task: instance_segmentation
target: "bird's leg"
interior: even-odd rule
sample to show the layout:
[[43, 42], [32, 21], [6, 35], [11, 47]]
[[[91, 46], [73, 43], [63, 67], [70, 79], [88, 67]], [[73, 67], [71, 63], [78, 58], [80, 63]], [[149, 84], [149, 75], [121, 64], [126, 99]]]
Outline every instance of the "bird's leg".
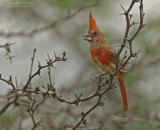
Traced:
[[120, 70], [120, 72], [125, 73], [126, 73], [128, 72], [124, 70]]
[[99, 75], [95, 77], [95, 82], [96, 80], [97, 85], [101, 85], [103, 80], [104, 80], [104, 77], [102, 77], [109, 74], [105, 73], [103, 74], [99, 74]]

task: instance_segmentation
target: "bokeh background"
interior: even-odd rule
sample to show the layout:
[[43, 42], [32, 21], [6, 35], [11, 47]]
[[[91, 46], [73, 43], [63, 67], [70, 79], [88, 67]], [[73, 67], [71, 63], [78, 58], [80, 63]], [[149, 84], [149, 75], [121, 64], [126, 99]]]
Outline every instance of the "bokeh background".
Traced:
[[[30, 7], [25, 6], [21, 3], [20, 7], [14, 7], [12, 3], [4, 4], [4, 1], [0, 1], [0, 46], [8, 42], [15, 43], [11, 48], [11, 52], [10, 55], [17, 56], [12, 59], [12, 63], [4, 56], [6, 52], [5, 48], [0, 48], [0, 72], [4, 78], [8, 79], [10, 75], [17, 78], [18, 82], [23, 84], [27, 81], [30, 69], [31, 57], [33, 53], [33, 48], [37, 49], [33, 72], [37, 69], [38, 61], [44, 64], [48, 54], [54, 57], [54, 51], [57, 55], [61, 55], [63, 51], [67, 51], [67, 61], [55, 64], [56, 69], [52, 69], [52, 78], [55, 84], [56, 89], [62, 93], [64, 97], [72, 98], [74, 96], [73, 92], [79, 93], [83, 93], [83, 96], [90, 94], [94, 90], [96, 86], [91, 79], [101, 73], [97, 67], [93, 62], [89, 50], [89, 44], [83, 40], [83, 35], [87, 34], [89, 26], [89, 13], [92, 12], [93, 16], [100, 28], [106, 35], [110, 44], [116, 49], [119, 49], [117, 45], [122, 43], [126, 24], [125, 17], [122, 15], [123, 11], [120, 4], [124, 6], [127, 10], [131, 0], [111, 0], [113, 1], [105, 0], [40, 0], [36, 1], [30, 1]], [[130, 103], [130, 109], [127, 115], [123, 113], [121, 107], [121, 97], [119, 89], [108, 91], [104, 100], [105, 105], [104, 109], [98, 108], [93, 113], [89, 115], [88, 120], [87, 127], [91, 129], [102, 129], [119, 130], [123, 129], [130, 130], [143, 130], [160, 129], [160, 112], [159, 108], [160, 84], [160, 8], [159, 10], [160, 0], [154, 0], [150, 1], [144, 0], [144, 5], [145, 19], [144, 17], [145, 28], [141, 31], [133, 42], [133, 47], [134, 51], [140, 50], [138, 57], [132, 59], [126, 69], [128, 71], [125, 75], [125, 81]], [[81, 110], [89, 107], [94, 101], [94, 100], [82, 105], [78, 108], [57, 102], [50, 98], [38, 113], [37, 111], [36, 119], [38, 120], [43, 117], [43, 124], [51, 124], [58, 129], [59, 127], [68, 123], [73, 124], [79, 119]], [[19, 129], [18, 125], [21, 120], [21, 116], [25, 109], [23, 105], [22, 107], [16, 108], [12, 113], [10, 109], [0, 116], [0, 128], [8, 130], [11, 129]], [[33, 86], [37, 86], [46, 85], [48, 81], [47, 71], [43, 71], [41, 75], [43, 78], [37, 77], [33, 80]], [[138, 23], [139, 13], [139, 5], [138, 2], [131, 12], [133, 13], [133, 20]], [[4, 95], [10, 88], [7, 84], [0, 82], [0, 94]], [[32, 123], [26, 118], [22, 125], [22, 129], [26, 129]], [[131, 34], [135, 30], [137, 26], [129, 33]], [[66, 113], [68, 108], [72, 113]], [[46, 115], [47, 111], [48, 112], [53, 114]], [[1, 104], [3, 104], [3, 100], [1, 99]], [[41, 111], [46, 114], [40, 114]]]

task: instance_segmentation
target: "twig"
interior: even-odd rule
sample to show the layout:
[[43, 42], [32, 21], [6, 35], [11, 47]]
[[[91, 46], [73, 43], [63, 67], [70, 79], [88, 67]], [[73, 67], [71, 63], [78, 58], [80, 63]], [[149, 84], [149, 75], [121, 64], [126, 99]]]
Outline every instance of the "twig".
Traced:
[[10, 55], [11, 51], [10, 46], [14, 45], [16, 43], [11, 43], [7, 42], [6, 44], [2, 45], [0, 45], [0, 48], [5, 48], [6, 52], [5, 56], [7, 57], [5, 58], [10, 60], [10, 63], [12, 63], [12, 59], [17, 56], [12, 56]]
[[13, 91], [14, 91], [16, 87], [15, 86], [12, 81], [12, 76], [10, 76], [9, 80], [7, 80], [1, 77], [3, 76], [0, 74], [0, 80], [8, 84], [9, 86], [10, 84], [13, 89]]
[[[125, 15], [126, 19], [126, 29], [122, 44], [117, 54], [117, 61], [116, 70], [120, 70], [127, 64], [131, 57], [135, 57], [137, 54], [136, 52], [134, 55], [132, 48], [132, 42], [135, 38], [139, 32], [144, 26], [143, 21], [144, 17], [143, 8], [143, 0], [140, 0], [139, 12], [140, 16], [140, 21], [139, 26], [137, 30], [134, 34], [130, 39], [128, 37], [131, 26], [132, 28], [131, 23], [131, 21], [130, 23], [131, 17], [134, 15], [130, 14], [130, 12], [134, 5], [137, 1], [133, 0], [132, 1], [128, 9], [126, 10], [128, 11], [125, 11], [123, 6], [121, 4], [122, 9], [123, 7], [124, 12], [123, 14]], [[120, 68], [121, 69], [117, 69], [119, 68], [119, 58], [121, 53], [126, 45], [126, 43], [128, 40], [130, 50], [130, 54], [126, 60], [125, 60], [123, 64]]]
[[15, 96], [12, 100], [7, 102], [0, 110], [0, 115], [4, 113], [8, 108], [11, 104], [16, 103], [16, 102], [18, 98], [18, 96]]
[[[34, 49], [32, 58], [31, 59], [31, 66], [30, 68], [29, 79], [32, 74], [33, 66], [33, 65], [35, 57], [36, 49]], [[31, 86], [31, 81], [30, 83], [30, 88]]]
[[39, 66], [37, 67], [39, 67], [37, 71], [29, 77], [28, 81], [26, 83], [23, 88], [24, 90], [25, 91], [31, 81], [35, 76], [40, 75], [42, 69], [49, 67], [47, 66], [52, 66], [53, 63], [60, 61], [66, 61], [65, 55], [66, 57], [66, 53], [64, 50], [62, 58], [58, 57], [57, 56], [54, 60], [50, 61], [51, 60], [47, 61], [47, 64], [43, 66], [42, 67], [39, 63]]

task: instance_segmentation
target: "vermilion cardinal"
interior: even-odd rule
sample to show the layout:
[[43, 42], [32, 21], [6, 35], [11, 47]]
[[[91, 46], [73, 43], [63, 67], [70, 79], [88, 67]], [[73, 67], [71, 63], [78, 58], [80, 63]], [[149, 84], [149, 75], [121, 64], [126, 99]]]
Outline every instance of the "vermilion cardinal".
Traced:
[[[100, 31], [99, 27], [97, 26], [95, 21], [90, 12], [90, 21], [89, 19], [90, 26], [88, 32], [88, 33], [85, 37], [84, 35], [84, 40], [88, 41], [90, 44], [90, 50], [93, 61], [97, 64], [102, 71], [108, 74], [114, 73], [116, 69], [117, 59], [115, 52], [114, 54], [114, 49], [110, 46], [104, 33]], [[122, 101], [123, 109], [124, 112], [128, 112], [128, 99], [126, 90], [124, 82], [124, 76], [122, 72], [118, 72], [116, 76], [117, 78], [121, 93], [122, 97]]]

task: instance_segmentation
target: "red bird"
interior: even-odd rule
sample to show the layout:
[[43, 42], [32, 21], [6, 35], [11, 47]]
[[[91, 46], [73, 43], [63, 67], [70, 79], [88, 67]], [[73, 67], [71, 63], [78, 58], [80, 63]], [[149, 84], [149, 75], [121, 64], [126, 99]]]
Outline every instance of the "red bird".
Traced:
[[[115, 52], [114, 54], [114, 49], [110, 46], [104, 33], [100, 31], [99, 27], [97, 26], [95, 21], [90, 12], [90, 21], [89, 19], [90, 26], [88, 31], [88, 35], [84, 36], [84, 40], [88, 41], [90, 44], [90, 50], [93, 61], [97, 64], [102, 71], [108, 74], [115, 72], [116, 68], [117, 58]], [[128, 112], [128, 98], [125, 86], [124, 80], [124, 76], [122, 72], [118, 72], [116, 76], [117, 78], [121, 93], [122, 97], [122, 102], [123, 110], [124, 112]]]

